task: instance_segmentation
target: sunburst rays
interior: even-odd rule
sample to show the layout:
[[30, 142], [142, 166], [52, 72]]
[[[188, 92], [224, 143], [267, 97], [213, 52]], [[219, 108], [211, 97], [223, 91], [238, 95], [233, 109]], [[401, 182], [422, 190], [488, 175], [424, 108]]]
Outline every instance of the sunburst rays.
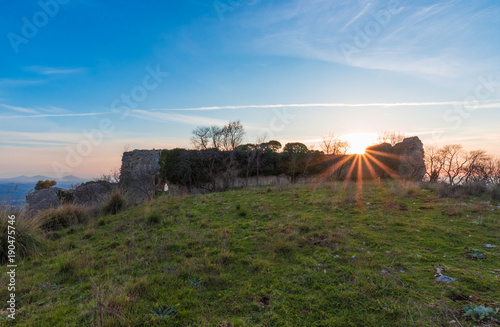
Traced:
[[400, 182], [402, 177], [397, 171], [389, 166], [392, 166], [391, 161], [399, 160], [404, 160], [405, 156], [382, 152], [368, 148], [364, 154], [355, 154], [330, 158], [333, 162], [322, 174], [318, 184], [321, 184], [327, 180], [332, 179], [342, 180], [342, 189], [346, 192], [350, 184], [356, 187], [349, 188], [349, 192], [355, 192], [354, 197], [358, 207], [363, 209], [364, 187], [365, 183], [369, 183], [373, 182], [377, 183], [379, 190], [384, 186], [380, 182], [380, 178], [390, 177]]

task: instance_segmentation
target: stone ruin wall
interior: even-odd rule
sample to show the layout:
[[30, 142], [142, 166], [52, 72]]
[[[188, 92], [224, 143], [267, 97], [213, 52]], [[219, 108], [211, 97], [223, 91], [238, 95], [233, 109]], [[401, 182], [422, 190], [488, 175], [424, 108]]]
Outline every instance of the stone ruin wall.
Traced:
[[[421, 140], [417, 137], [410, 137], [392, 147], [390, 144], [383, 144], [367, 148], [373, 158], [381, 164], [380, 166], [371, 162], [371, 168], [364, 162], [361, 170], [364, 178], [374, 178], [373, 171], [379, 178], [399, 178], [418, 181], [422, 180], [426, 172], [424, 160], [424, 149]], [[170, 194], [188, 194], [187, 188], [175, 185], [159, 185], [159, 173], [160, 169], [159, 160], [161, 150], [135, 150], [123, 153], [122, 162], [120, 184], [121, 189], [132, 197], [136, 203], [152, 198], [156, 190], [168, 190]], [[248, 178], [237, 178], [232, 181], [230, 187], [241, 187], [275, 185], [287, 185], [292, 183], [291, 177], [284, 175], [278, 176], [261, 176]], [[341, 180], [345, 179], [348, 171], [354, 160], [350, 160], [330, 177]], [[312, 176], [308, 177], [301, 177], [295, 182], [302, 183], [321, 180], [320, 176]], [[337, 156], [332, 162], [339, 161], [345, 156]], [[191, 190], [195, 193], [205, 192], [202, 190]], [[385, 169], [379, 166], [389, 167], [389, 172]]]
[[133, 150], [133, 151], [123, 153], [120, 180], [120, 187], [125, 194], [127, 196], [137, 203], [142, 202], [153, 197], [158, 183], [158, 176], [160, 169], [159, 158], [160, 160], [160, 150]]

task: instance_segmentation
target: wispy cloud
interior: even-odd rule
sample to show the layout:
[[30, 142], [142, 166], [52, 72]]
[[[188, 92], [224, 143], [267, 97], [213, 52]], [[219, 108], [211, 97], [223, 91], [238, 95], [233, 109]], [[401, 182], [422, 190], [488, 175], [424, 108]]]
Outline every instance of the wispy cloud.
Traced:
[[51, 133], [21, 132], [0, 130], [0, 138], [2, 141], [0, 144], [31, 144], [40, 143], [52, 145], [61, 145], [73, 143], [78, 141], [81, 137], [81, 135], [77, 133]]
[[44, 108], [40, 107], [35, 108], [43, 112], [51, 114], [59, 114], [68, 113], [68, 110], [58, 107], [50, 106]]
[[358, 14], [345, 24], [341, 31], [344, 31], [355, 22], [362, 16], [364, 15], [371, 6], [373, 4], [369, 3], [368, 3]]
[[[131, 110], [131, 116], [142, 119], [178, 122], [193, 125], [219, 125], [228, 123], [224, 120], [202, 116], [200, 116], [172, 113], [172, 111], [207, 111], [230, 110], [263, 109], [294, 108], [300, 109], [321, 108], [362, 108], [423, 107], [463, 106], [470, 105], [463, 101], [431, 101], [427, 102], [390, 102], [368, 103], [313, 103], [291, 104], [270, 104], [248, 105], [213, 106], [186, 108], [158, 108], [147, 110], [139, 109]], [[105, 115], [112, 115], [117, 113], [109, 112], [66, 113], [57, 113], [51, 114], [39, 113], [33, 109], [0, 104], [3, 107], [21, 112], [36, 113], [32, 115], [10, 115], [0, 116], [0, 119], [16, 119], [58, 117], [79, 117]], [[490, 100], [480, 101], [475, 105], [474, 110], [487, 109], [500, 109], [500, 99], [496, 100]], [[36, 109], [47, 112], [57, 112], [66, 111], [65, 109], [53, 107]]]
[[56, 75], [73, 74], [85, 72], [87, 70], [84, 68], [66, 68], [54, 67], [34, 66], [30, 66], [25, 68], [26, 71], [28, 71], [36, 73], [42, 75]]
[[[436, 101], [434, 102], [405, 102], [383, 103], [320, 103], [298, 104], [275, 104], [253, 105], [221, 106], [200, 107], [194, 108], [182, 108], [160, 109], [154, 109], [151, 111], [146, 111], [142, 110], [142, 112], [152, 113], [160, 111], [203, 111], [226, 110], [258, 109], [289, 108], [349, 108], [390, 107], [421, 107], [444, 106], [456, 105], [458, 106], [466, 104], [462, 101]], [[477, 109], [500, 108], [500, 100], [489, 100], [478, 103]]]
[[0, 119], [16, 119], [37, 118], [58, 117], [79, 117], [90, 116], [105, 115], [110, 113], [101, 113], [91, 112], [89, 113], [77, 113], [57, 114], [40, 114], [32, 115], [12, 116], [8, 116], [10, 115], [4, 116], [0, 116]]
[[13, 110], [18, 112], [27, 113], [37, 114], [39, 112], [35, 110], [30, 108], [21, 107], [17, 106], [13, 106], [5, 104], [0, 104], [0, 106], [5, 108], [8, 109]]
[[[478, 3], [467, 3], [456, 0], [443, 1], [437, 4], [425, 4], [406, 1], [401, 3], [398, 13], [392, 15], [386, 23], [380, 24], [375, 14], [388, 11], [388, 2], [373, 0], [361, 7], [348, 2], [314, 1], [305, 6], [299, 6], [301, 0], [293, 0], [288, 2], [269, 4], [267, 10], [257, 10], [251, 15], [241, 15], [245, 22], [241, 25], [252, 29], [253, 38], [249, 41], [247, 37], [242, 48], [262, 54], [313, 59], [339, 63], [362, 68], [377, 69], [431, 76], [443, 76], [450, 77], [479, 71], [478, 63], [498, 57], [497, 53], [485, 47], [480, 51], [474, 51], [468, 44], [473, 44], [479, 39], [476, 31], [480, 31], [485, 21], [491, 22], [495, 27], [500, 20], [496, 12]], [[351, 44], [356, 50], [348, 60], [340, 44]], [[378, 25], [380, 29], [366, 39], [366, 29]], [[291, 19], [287, 12], [291, 9], [297, 9]], [[366, 44], [357, 47], [355, 38]], [[238, 25], [235, 21], [235, 35], [238, 35]], [[247, 35], [249, 31], [242, 31]]]

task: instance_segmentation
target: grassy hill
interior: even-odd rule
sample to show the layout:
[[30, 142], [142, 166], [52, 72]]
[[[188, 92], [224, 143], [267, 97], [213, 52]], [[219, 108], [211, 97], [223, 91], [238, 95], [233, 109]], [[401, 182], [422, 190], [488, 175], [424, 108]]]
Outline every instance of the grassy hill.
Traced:
[[[465, 316], [463, 308], [469, 304], [500, 308], [500, 207], [484, 198], [449, 199], [437, 197], [436, 191], [407, 183], [386, 182], [381, 185], [365, 183], [362, 188], [355, 184], [329, 183], [321, 186], [303, 185], [237, 190], [220, 193], [174, 197], [162, 197], [120, 213], [50, 233], [47, 247], [39, 257], [23, 260], [18, 269], [18, 307], [17, 326], [454, 326], [469, 326], [496, 323], [492, 322], [476, 322]], [[436, 268], [456, 280], [449, 284], [436, 282]], [[3, 273], [0, 279], [0, 298], [7, 299], [7, 276]], [[0, 324], [7, 326], [15, 324], [0, 319]], [[6, 319], [7, 311], [1, 310], [1, 319]], [[485, 244], [495, 244], [497, 248], [487, 248]]]

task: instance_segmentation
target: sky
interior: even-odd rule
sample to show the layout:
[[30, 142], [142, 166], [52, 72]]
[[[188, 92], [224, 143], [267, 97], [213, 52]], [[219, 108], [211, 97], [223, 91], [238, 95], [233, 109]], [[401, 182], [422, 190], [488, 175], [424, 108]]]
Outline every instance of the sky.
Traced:
[[464, 1], [372, 1], [294, 0], [138, 1], [56, 0], [26, 1], [0, 0], [0, 138], [0, 177], [43, 174], [53, 177], [64, 175], [97, 177], [120, 167], [123, 150], [190, 147], [191, 130], [200, 125], [221, 125], [239, 119], [246, 129], [245, 142], [254, 143], [264, 137], [282, 142], [302, 142], [318, 150], [322, 135], [331, 134], [348, 139], [366, 135], [367, 142], [383, 131], [400, 131], [409, 136], [418, 135], [426, 145], [462, 144], [467, 150], [482, 149], [500, 157], [500, 2], [491, 0]]

